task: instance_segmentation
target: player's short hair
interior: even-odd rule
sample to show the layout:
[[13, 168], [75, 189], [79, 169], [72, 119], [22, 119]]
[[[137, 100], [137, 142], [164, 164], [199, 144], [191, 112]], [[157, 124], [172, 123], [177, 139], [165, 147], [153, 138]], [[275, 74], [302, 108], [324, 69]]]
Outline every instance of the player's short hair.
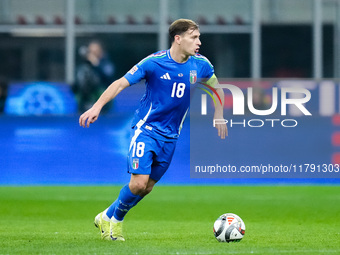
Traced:
[[180, 35], [184, 33], [189, 30], [194, 30], [199, 29], [199, 25], [195, 22], [189, 19], [178, 19], [171, 24], [169, 28], [169, 35], [172, 43], [174, 41], [174, 37], [177, 35]]

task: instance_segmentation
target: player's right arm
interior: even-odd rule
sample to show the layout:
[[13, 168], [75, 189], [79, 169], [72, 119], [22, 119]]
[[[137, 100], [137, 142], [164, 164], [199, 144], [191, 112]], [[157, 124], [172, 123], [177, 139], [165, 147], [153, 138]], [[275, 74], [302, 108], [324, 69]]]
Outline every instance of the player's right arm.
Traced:
[[136, 84], [147, 76], [148, 70], [152, 70], [152, 64], [150, 60], [153, 55], [150, 55], [142, 60], [129, 71], [121, 78], [112, 83], [103, 93], [94, 105], [87, 111], [80, 116], [79, 121], [79, 125], [83, 127], [89, 127], [89, 125], [95, 122], [98, 118], [100, 112], [104, 105], [113, 99], [123, 90], [130, 85]]
[[89, 127], [89, 125], [93, 123], [97, 120], [101, 110], [105, 104], [112, 100], [113, 99], [123, 90], [130, 85], [128, 81], [125, 77], [123, 77], [113, 82], [103, 93], [93, 106], [79, 117], [79, 125], [83, 127]]

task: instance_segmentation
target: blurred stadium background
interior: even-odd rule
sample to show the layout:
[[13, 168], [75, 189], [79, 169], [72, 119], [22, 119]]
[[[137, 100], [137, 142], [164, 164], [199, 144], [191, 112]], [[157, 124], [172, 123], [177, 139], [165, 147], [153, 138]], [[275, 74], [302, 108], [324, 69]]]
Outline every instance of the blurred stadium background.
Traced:
[[[117, 99], [108, 111], [91, 129], [83, 129], [78, 126], [77, 102], [71, 88], [75, 80], [76, 67], [82, 60], [77, 50], [94, 38], [103, 42], [110, 58], [116, 65], [115, 79], [122, 76], [137, 62], [152, 52], [170, 47], [167, 33], [168, 23], [179, 18], [189, 18], [198, 22], [201, 28], [202, 54], [210, 59], [221, 82], [240, 85], [243, 89], [255, 83], [261, 92], [257, 102], [261, 105], [270, 102], [271, 88], [275, 86], [301, 86], [311, 90], [312, 98], [308, 105], [313, 117], [301, 117], [289, 111], [289, 117], [299, 119], [299, 127], [288, 130], [264, 127], [259, 130], [247, 128], [231, 128], [229, 140], [224, 143], [214, 141], [216, 150], [221, 151], [236, 165], [266, 162], [274, 164], [331, 164], [340, 163], [340, 93], [339, 88], [340, 66], [340, 0], [123, 0], [66, 0], [62, 1], [44, 0], [0, 0], [0, 110], [0, 139], [1, 143], [0, 164], [0, 185], [33, 184], [122, 184], [130, 178], [125, 172], [127, 147], [129, 140], [129, 125], [144, 89], [142, 85], [127, 89]], [[254, 179], [248, 178], [196, 179], [190, 178], [190, 131], [198, 136], [212, 129], [205, 120], [194, 128], [186, 121], [172, 167], [161, 182], [166, 184], [245, 183], [339, 183], [337, 178], [288, 178]], [[227, 93], [226, 118], [231, 114], [231, 95]], [[203, 139], [201, 145], [206, 146], [211, 142]]]

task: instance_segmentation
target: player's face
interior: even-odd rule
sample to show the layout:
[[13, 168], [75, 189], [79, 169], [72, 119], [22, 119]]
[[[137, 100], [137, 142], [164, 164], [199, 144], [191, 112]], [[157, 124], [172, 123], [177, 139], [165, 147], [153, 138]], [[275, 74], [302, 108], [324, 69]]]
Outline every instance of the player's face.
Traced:
[[198, 53], [201, 43], [200, 39], [199, 38], [200, 34], [199, 30], [195, 29], [196, 30], [189, 30], [180, 36], [181, 38], [181, 46], [182, 50], [186, 55], [191, 56], [196, 55], [194, 54]]

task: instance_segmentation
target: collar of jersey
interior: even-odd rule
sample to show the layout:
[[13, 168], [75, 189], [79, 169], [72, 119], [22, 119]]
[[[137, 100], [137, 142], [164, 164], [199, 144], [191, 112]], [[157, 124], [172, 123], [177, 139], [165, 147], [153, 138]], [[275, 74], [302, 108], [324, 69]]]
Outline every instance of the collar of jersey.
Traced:
[[166, 52], [169, 59], [178, 64], [182, 65], [188, 63], [189, 59], [190, 61], [191, 56], [190, 55], [187, 61], [183, 63], [179, 63], [172, 59], [174, 58], [171, 57], [170, 50], [169, 48]]

